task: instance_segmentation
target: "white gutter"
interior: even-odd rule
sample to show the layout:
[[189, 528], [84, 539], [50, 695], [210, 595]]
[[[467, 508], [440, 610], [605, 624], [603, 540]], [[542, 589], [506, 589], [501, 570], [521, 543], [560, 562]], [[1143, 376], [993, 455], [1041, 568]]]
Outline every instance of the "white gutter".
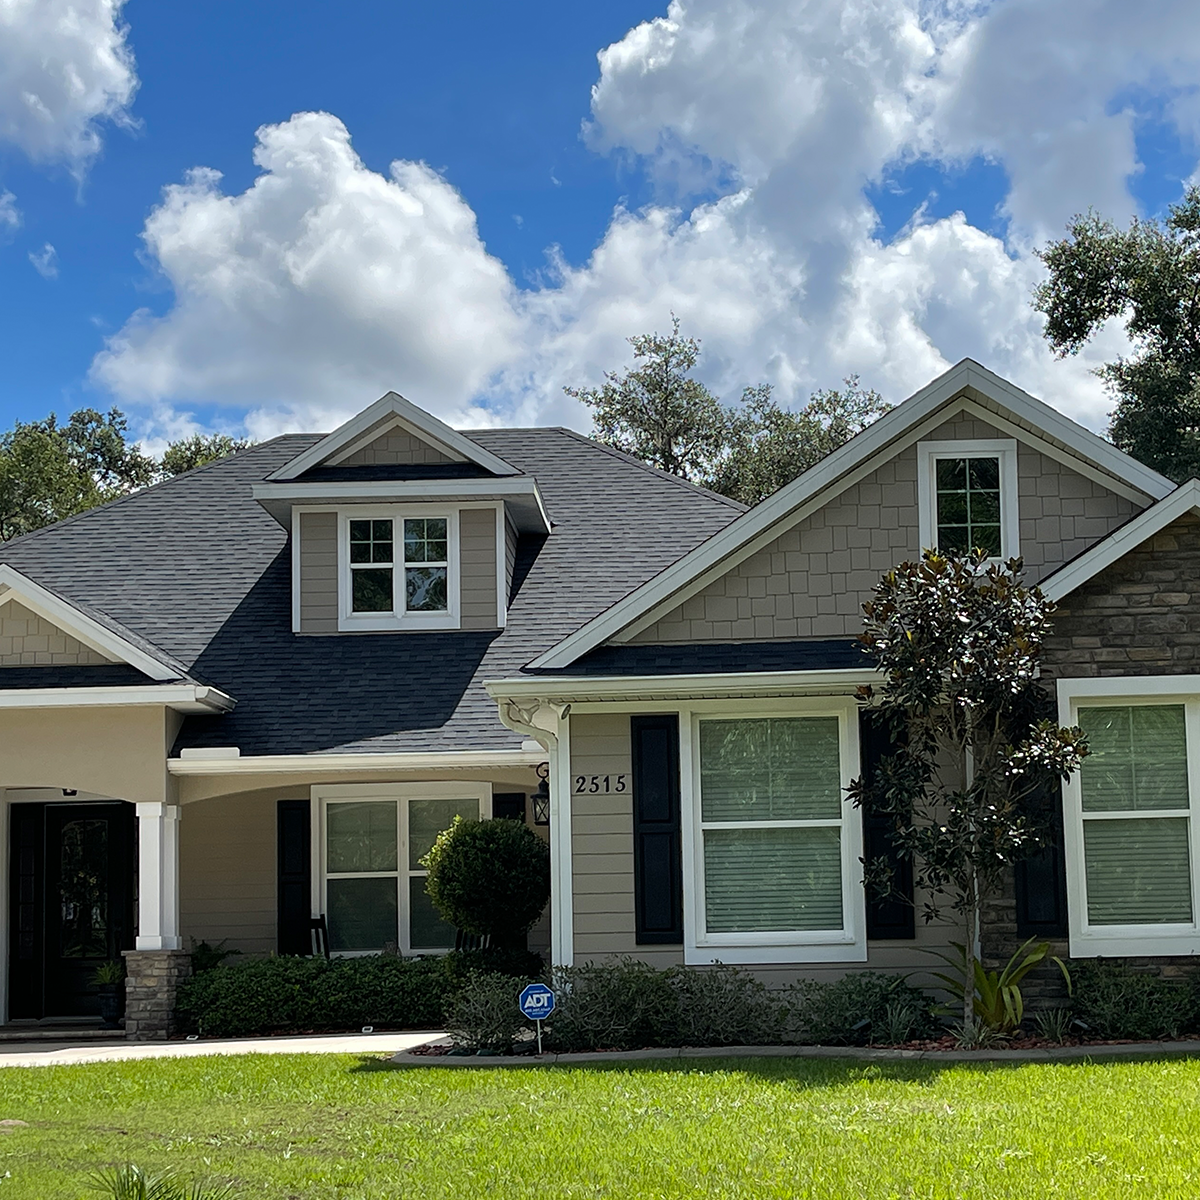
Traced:
[[223, 713], [233, 710], [236, 700], [218, 689], [195, 685], [148, 685], [123, 686], [13, 689], [0, 690], [0, 708], [33, 708], [161, 705], [186, 713]]
[[610, 677], [572, 676], [506, 678], [485, 683], [485, 689], [494, 700], [575, 700], [633, 697], [677, 698], [681, 699], [767, 693], [842, 693], [859, 685], [879, 681], [877, 670], [865, 668], [771, 672], [750, 672]]
[[254, 775], [284, 773], [315, 773], [380, 771], [395, 772], [532, 768], [547, 760], [546, 752], [538, 751], [459, 751], [361, 754], [353, 753], [243, 756], [231, 754], [223, 758], [168, 758], [167, 764], [169, 773], [179, 776]]

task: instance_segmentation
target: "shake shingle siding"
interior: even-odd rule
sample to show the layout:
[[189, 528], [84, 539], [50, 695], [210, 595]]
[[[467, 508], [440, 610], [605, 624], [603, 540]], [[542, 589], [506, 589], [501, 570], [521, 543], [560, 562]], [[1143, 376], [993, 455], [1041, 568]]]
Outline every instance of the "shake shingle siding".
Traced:
[[508, 624], [503, 630], [361, 634], [312, 638], [292, 634], [290, 536], [251, 496], [252, 485], [317, 441], [316, 435], [288, 435], [0, 547], [0, 558], [178, 664], [195, 679], [226, 690], [239, 704], [224, 717], [189, 717], [177, 745], [237, 745], [244, 754], [518, 748], [522, 738], [502, 727], [482, 681], [516, 674], [533, 658], [737, 517], [742, 507], [636, 463], [567, 430], [486, 430], [468, 436], [537, 480], [554, 530], [548, 537], [521, 536], [515, 545]]

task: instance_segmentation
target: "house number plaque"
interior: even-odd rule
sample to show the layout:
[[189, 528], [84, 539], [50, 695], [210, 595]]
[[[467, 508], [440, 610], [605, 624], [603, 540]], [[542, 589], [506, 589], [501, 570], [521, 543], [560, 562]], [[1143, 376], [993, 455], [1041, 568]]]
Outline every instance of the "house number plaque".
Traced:
[[595, 793], [622, 793], [628, 791], [628, 777], [626, 773], [616, 775], [578, 775], [574, 777], [574, 794]]

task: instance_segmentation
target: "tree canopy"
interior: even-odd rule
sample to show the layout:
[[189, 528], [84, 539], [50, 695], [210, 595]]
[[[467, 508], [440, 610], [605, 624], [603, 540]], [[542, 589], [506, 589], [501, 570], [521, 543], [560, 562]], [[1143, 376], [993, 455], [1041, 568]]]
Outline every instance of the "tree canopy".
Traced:
[[[964, 921], [965, 979], [974, 981], [981, 910], [996, 894], [1009, 867], [1038, 847], [1047, 789], [1076, 770], [1087, 748], [1082, 731], [1057, 726], [1052, 695], [1039, 679], [1039, 667], [1054, 605], [1036, 588], [1023, 585], [1021, 560], [989, 564], [983, 550], [965, 554], [926, 551], [920, 560], [907, 562], [884, 575], [864, 609], [865, 629], [861, 639], [884, 677], [880, 687], [859, 689], [891, 736], [892, 748], [873, 773], [852, 782], [850, 797], [869, 811], [891, 819], [895, 846], [913, 862], [916, 887], [931, 896], [924, 913], [927, 922], [939, 916], [939, 899]], [[964, 1028], [973, 1029], [973, 981], [964, 994]], [[868, 878], [879, 882], [880, 863], [867, 863]]]
[[806, 470], [890, 409], [876, 390], [861, 387], [857, 376], [846, 377], [843, 388], [816, 391], [803, 409], [789, 410], [778, 405], [768, 384], [745, 388], [738, 403], [726, 406], [692, 373], [700, 356], [699, 340], [681, 335], [679, 318], [673, 316], [670, 334], [641, 334], [628, 339], [633, 349], [634, 365], [623, 373], [607, 372], [601, 387], [563, 389], [591, 409], [597, 439], [664, 470], [748, 504], [755, 504]]
[[40, 421], [20, 422], [0, 436], [0, 542], [43, 527], [230, 453], [248, 444], [222, 435], [198, 435], [169, 444], [160, 463], [129, 441], [127, 417], [116, 407], [105, 413], [87, 407], [74, 412], [64, 424], [54, 414]]
[[1038, 252], [1050, 275], [1035, 291], [1034, 306], [1047, 317], [1045, 337], [1059, 357], [1079, 352], [1109, 319], [1122, 319], [1135, 352], [1105, 364], [1097, 371], [1115, 398], [1109, 434], [1116, 445], [1177, 482], [1200, 473], [1200, 188], [1192, 186], [1164, 220], [1134, 220], [1124, 231], [1093, 211], [1074, 217], [1064, 237]]

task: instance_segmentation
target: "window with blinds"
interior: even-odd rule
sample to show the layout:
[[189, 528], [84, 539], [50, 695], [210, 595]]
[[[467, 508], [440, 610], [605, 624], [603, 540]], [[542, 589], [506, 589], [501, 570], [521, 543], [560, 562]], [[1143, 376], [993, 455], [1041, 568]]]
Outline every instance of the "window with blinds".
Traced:
[[837, 931], [843, 929], [843, 807], [838, 716], [808, 716], [733, 720], [704, 719], [699, 723], [700, 833], [704, 887], [703, 910], [707, 934]]
[[1087, 923], [1091, 926], [1133, 926], [1190, 924], [1194, 921], [1193, 866], [1190, 848], [1191, 825], [1185, 704], [1172, 704], [1079, 707], [1077, 720], [1089, 739], [1090, 753], [1083, 761], [1079, 782], [1081, 806]]

